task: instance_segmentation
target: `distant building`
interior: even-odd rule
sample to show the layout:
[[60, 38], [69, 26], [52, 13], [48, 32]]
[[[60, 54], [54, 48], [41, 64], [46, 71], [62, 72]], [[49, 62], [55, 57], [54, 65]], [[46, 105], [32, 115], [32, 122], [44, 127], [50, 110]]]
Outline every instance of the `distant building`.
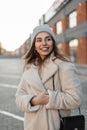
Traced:
[[41, 24], [48, 23], [56, 35], [58, 45], [63, 52], [68, 56], [72, 59], [71, 60], [80, 64], [87, 64], [87, 0], [55, 0], [53, 4], [49, 9], [44, 15], [43, 14], [40, 20], [39, 19], [39, 24]]
[[6, 53], [6, 49], [4, 49], [1, 42], [0, 43], [0, 55], [5, 55]]
[[28, 38], [19, 48], [15, 50], [15, 55], [17, 56], [21, 56], [25, 55], [25, 53], [29, 50], [30, 46], [30, 38]]

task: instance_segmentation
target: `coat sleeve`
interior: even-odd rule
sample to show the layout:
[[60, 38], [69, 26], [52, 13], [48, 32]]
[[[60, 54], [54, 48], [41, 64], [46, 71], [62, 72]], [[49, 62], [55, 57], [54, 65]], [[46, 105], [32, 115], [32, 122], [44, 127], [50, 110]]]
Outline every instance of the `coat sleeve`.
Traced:
[[67, 62], [68, 63], [64, 62], [66, 63], [61, 63], [59, 66], [59, 72], [61, 87], [61, 91], [59, 90], [54, 90], [56, 91], [50, 90], [48, 90], [49, 94], [49, 101], [47, 105], [46, 106], [47, 109], [69, 109], [78, 108], [81, 104], [82, 100], [81, 102], [82, 96], [81, 85], [80, 80], [76, 72], [77, 70], [74, 64]]
[[25, 112], [30, 112], [37, 111], [39, 109], [39, 105], [35, 106], [31, 106], [31, 102], [30, 104], [31, 99], [35, 96], [35, 94], [27, 92], [27, 87], [28, 89], [29, 85], [25, 79], [24, 80], [24, 76], [22, 76], [20, 83], [19, 83], [17, 91], [15, 97], [16, 95], [16, 104], [20, 110], [24, 111]]

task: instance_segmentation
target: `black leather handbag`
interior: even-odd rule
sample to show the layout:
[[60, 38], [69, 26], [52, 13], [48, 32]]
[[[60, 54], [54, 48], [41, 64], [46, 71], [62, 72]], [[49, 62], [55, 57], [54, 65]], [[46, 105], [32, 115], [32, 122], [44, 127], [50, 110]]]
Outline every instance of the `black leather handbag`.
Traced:
[[66, 117], [61, 117], [61, 116], [59, 113], [60, 117], [60, 130], [85, 130], [85, 119], [84, 115], [81, 114], [80, 107], [79, 109], [79, 115], [75, 115]]

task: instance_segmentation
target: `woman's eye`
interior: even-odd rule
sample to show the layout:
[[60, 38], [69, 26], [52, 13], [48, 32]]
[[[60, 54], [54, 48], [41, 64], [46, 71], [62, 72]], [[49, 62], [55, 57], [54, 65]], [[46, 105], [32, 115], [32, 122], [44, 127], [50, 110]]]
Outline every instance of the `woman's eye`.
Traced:
[[52, 41], [52, 39], [51, 38], [47, 38], [47, 41]]
[[36, 42], [41, 42], [41, 39], [36, 39]]

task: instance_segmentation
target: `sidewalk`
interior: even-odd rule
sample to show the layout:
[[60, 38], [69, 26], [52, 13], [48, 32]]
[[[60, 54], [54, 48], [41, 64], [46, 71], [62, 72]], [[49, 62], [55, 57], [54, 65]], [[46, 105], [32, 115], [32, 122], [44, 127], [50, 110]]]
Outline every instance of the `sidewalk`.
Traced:
[[76, 66], [78, 70], [78, 74], [82, 76], [87, 76], [87, 65], [84, 65], [76, 64]]

